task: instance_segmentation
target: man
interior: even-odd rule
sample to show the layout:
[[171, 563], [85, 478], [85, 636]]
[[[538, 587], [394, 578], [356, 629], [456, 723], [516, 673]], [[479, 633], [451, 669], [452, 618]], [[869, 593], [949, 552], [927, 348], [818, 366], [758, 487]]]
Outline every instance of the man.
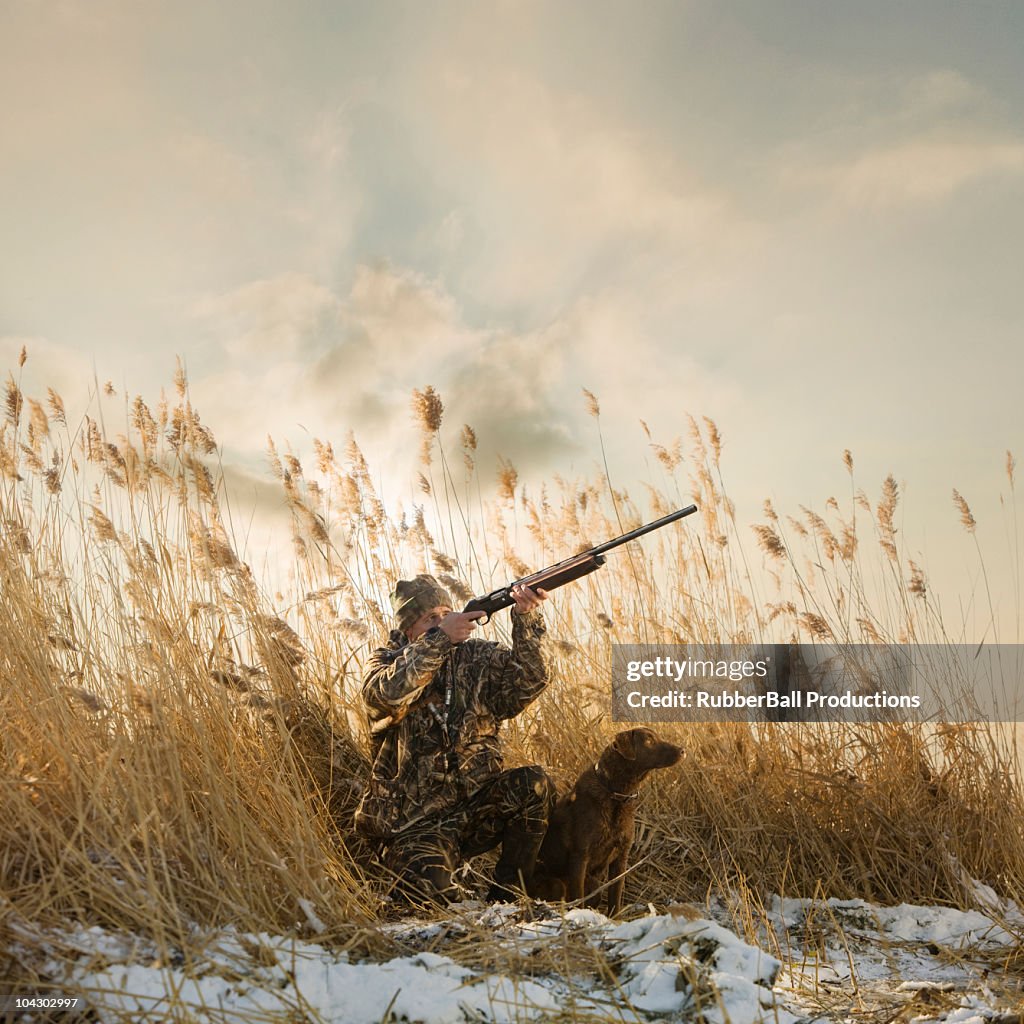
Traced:
[[542, 692], [549, 678], [541, 646], [546, 627], [538, 607], [548, 594], [521, 586], [513, 587], [512, 648], [470, 637], [482, 612], [453, 612], [451, 598], [433, 576], [421, 575], [398, 583], [391, 598], [399, 629], [391, 632], [389, 644], [374, 653], [365, 671], [362, 691], [376, 748], [370, 783], [356, 815], [356, 828], [386, 845], [384, 863], [398, 876], [406, 893], [442, 901], [457, 896], [451, 874], [463, 860], [502, 846], [488, 899], [507, 898], [530, 880], [555, 797], [554, 785], [538, 765], [503, 771], [499, 732], [500, 722], [516, 716]]

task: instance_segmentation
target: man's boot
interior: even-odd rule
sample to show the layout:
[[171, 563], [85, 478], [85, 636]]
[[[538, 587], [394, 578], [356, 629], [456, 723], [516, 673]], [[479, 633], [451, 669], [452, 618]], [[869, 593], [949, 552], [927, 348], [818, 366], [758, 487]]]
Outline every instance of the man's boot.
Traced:
[[401, 903], [419, 907], [431, 907], [444, 906], [461, 898], [461, 891], [452, 883], [452, 874], [447, 865], [433, 858], [415, 861], [403, 871], [392, 893], [394, 899]]
[[539, 851], [545, 835], [545, 830], [535, 831], [530, 830], [520, 823], [510, 823], [505, 829], [502, 844], [502, 851], [494, 872], [494, 880], [487, 894], [487, 901], [515, 901], [519, 895], [513, 887], [527, 894], [532, 881]]

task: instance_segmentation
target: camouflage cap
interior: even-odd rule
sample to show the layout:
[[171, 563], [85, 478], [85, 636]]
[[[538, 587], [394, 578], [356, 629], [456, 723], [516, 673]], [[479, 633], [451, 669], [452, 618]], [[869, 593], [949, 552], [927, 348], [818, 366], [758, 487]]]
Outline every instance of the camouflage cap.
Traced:
[[421, 574], [410, 580], [399, 580], [391, 597], [392, 606], [397, 618], [400, 629], [405, 632], [425, 613], [439, 606], [453, 607], [451, 596], [432, 575]]

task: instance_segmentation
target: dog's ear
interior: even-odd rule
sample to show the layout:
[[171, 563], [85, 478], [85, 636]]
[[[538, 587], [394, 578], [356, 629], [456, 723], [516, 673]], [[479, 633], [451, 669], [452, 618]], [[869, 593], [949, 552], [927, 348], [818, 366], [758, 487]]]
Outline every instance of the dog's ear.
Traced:
[[611, 746], [613, 750], [621, 756], [629, 760], [635, 760], [637, 755], [636, 746], [639, 734], [642, 730], [635, 729], [621, 732], [616, 736]]

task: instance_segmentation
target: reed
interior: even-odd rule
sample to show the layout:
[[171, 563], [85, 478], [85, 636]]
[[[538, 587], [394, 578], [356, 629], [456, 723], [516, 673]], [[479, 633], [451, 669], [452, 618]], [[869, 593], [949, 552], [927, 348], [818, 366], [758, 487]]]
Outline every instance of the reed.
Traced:
[[[0, 437], [0, 870], [5, 929], [72, 919], [145, 933], [166, 948], [186, 947], [196, 925], [318, 933], [335, 942], [370, 942], [390, 881], [350, 826], [368, 763], [359, 695], [360, 666], [391, 624], [386, 597], [397, 577], [433, 571], [461, 598], [638, 525], [693, 497], [700, 507], [700, 526], [664, 531], [551, 600], [547, 610], [554, 681], [538, 701], [507, 728], [507, 763], [543, 763], [566, 786], [618, 729], [607, 717], [612, 643], [947, 640], [923, 570], [901, 550], [895, 524], [899, 490], [890, 476], [874, 505], [855, 482], [853, 456], [844, 452], [850, 497], [785, 516], [765, 502], [764, 523], [741, 526], [723, 484], [720, 432], [711, 420], [689, 422], [688, 439], [651, 444], [660, 477], [641, 504], [606, 479], [552, 480], [528, 491], [511, 462], [501, 460], [496, 480], [484, 479], [472, 426], [461, 426], [451, 443], [462, 456], [457, 477], [444, 447], [443, 401], [432, 387], [412, 396], [422, 455], [423, 504], [401, 515], [385, 507], [354, 437], [340, 448], [317, 439], [309, 465], [270, 440], [267, 455], [292, 515], [293, 589], [271, 594], [240, 551], [224, 491], [216, 439], [192, 404], [180, 365], [171, 395], [152, 410], [141, 397], [125, 400], [123, 432], [110, 434], [97, 410], [71, 426], [61, 396], [25, 397], [13, 372], [6, 382]], [[972, 878], [1019, 899], [1024, 878], [1021, 777], [1013, 738], [991, 725], [790, 726], [766, 724], [658, 727], [688, 751], [682, 771], [659, 773], [645, 790], [627, 899], [668, 905], [703, 899], [711, 891], [855, 898], [969, 904]], [[965, 500], [953, 492], [963, 525], [973, 536], [976, 523]], [[599, 400], [585, 391], [586, 410], [600, 423]], [[491, 634], [507, 639], [506, 625], [497, 619]]]

